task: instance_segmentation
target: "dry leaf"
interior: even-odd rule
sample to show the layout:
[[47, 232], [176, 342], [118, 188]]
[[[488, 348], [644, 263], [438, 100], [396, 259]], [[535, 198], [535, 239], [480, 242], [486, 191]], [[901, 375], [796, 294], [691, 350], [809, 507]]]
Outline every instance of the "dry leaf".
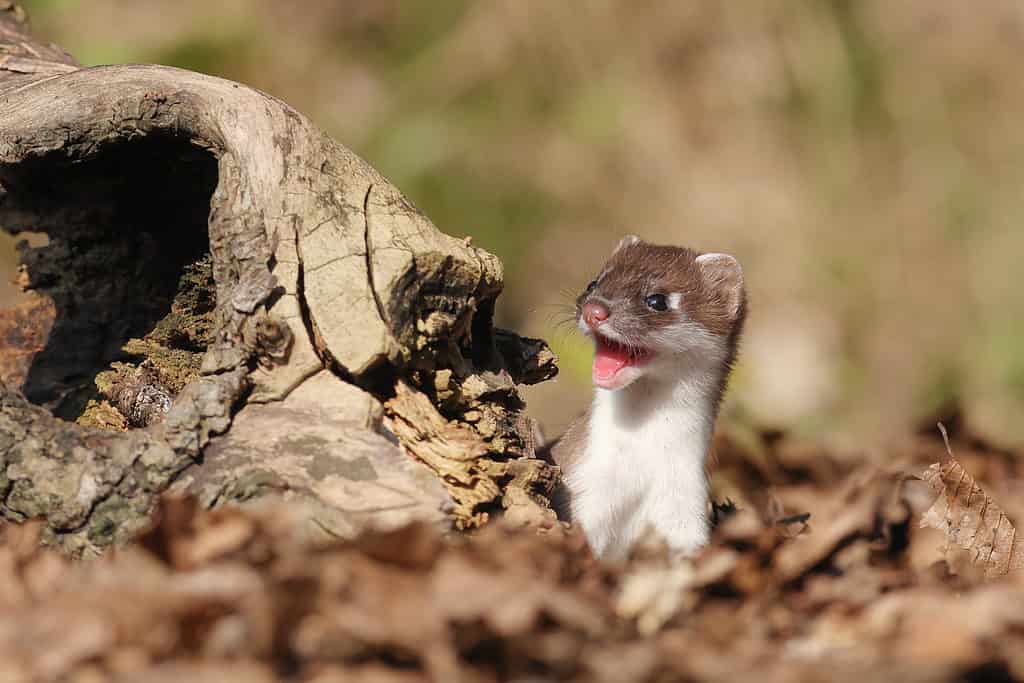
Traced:
[[938, 497], [921, 518], [921, 526], [934, 528], [945, 533], [950, 546], [969, 551], [971, 562], [984, 568], [985, 578], [998, 577], [1024, 566], [1024, 548], [1017, 543], [1015, 527], [1000, 507], [982, 488], [953, 456], [945, 430], [940, 424], [949, 457], [944, 462], [934, 463], [921, 475], [921, 479], [928, 483]]

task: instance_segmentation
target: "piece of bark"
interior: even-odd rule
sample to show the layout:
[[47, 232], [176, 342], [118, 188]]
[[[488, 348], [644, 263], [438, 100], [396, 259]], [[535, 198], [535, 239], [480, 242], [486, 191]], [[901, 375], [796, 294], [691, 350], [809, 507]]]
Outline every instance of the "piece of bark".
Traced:
[[136, 430], [125, 434], [84, 428], [56, 419], [45, 409], [30, 404], [23, 398], [5, 388], [0, 394], [0, 463], [3, 467], [0, 484], [3, 501], [2, 511], [5, 518], [16, 522], [38, 517], [47, 520], [43, 541], [60, 544], [71, 554], [89, 553], [102, 546], [127, 539], [147, 524], [147, 513], [154, 495], [166, 488], [186, 464], [163, 440], [144, 430]]
[[34, 358], [45, 346], [55, 317], [54, 305], [51, 299], [31, 293], [24, 301], [19, 302], [11, 308], [0, 310], [0, 381], [9, 386], [22, 387], [27, 378]]
[[[318, 433], [333, 464], [366, 456], [391, 490], [418, 491], [419, 507], [429, 519], [445, 496], [423, 484], [417, 458], [441, 476], [456, 525], [474, 526], [501, 509], [515, 508], [517, 518], [544, 518], [555, 471], [534, 457], [533, 430], [515, 385], [543, 380], [555, 374], [554, 358], [544, 343], [493, 330], [492, 315], [502, 284], [502, 266], [495, 256], [440, 232], [387, 180], [284, 103], [237, 83], [163, 66], [116, 66], [81, 69], [68, 54], [33, 40], [16, 5], [0, 2], [0, 225], [9, 232], [46, 232], [48, 245], [22, 248], [24, 286], [52, 305], [38, 323], [47, 333], [42, 344], [21, 344], [8, 385], [0, 393], [8, 406], [0, 437], [5, 487], [0, 512], [9, 518], [46, 517], [50, 540], [82, 552], [121, 538], [144, 522], [156, 496], [183, 473], [213, 500], [230, 499], [228, 462], [254, 473], [275, 457], [295, 468], [287, 490], [303, 489], [330, 527], [348, 533], [367, 524], [374, 506], [339, 487], [321, 491], [311, 450], [289, 446], [286, 438]], [[164, 419], [143, 431], [125, 429], [108, 411], [118, 404], [116, 366], [127, 360], [123, 374], [146, 365], [176, 396]], [[383, 427], [323, 414], [316, 402], [297, 398], [307, 382], [315, 382], [319, 402], [376, 400], [396, 434], [397, 449]], [[59, 462], [71, 458], [85, 473], [33, 494]], [[63, 422], [22, 400], [21, 394], [61, 416], [108, 429], [94, 430]], [[83, 484], [100, 461], [111, 486]], [[26, 424], [42, 438], [20, 444]], [[103, 514], [103, 533], [87, 533]], [[269, 434], [260, 418], [278, 426]]]

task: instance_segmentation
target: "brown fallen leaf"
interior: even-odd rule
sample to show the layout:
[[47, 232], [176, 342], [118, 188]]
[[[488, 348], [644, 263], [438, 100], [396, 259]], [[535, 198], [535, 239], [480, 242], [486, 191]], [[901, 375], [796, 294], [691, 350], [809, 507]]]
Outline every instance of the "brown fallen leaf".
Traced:
[[920, 525], [945, 532], [950, 549], [946, 555], [952, 555], [954, 547], [970, 552], [970, 561], [983, 568], [986, 579], [1001, 576], [1024, 566], [1024, 547], [1017, 543], [1015, 527], [1000, 507], [982, 488], [955, 458], [950, 447], [945, 429], [940, 422], [939, 427], [945, 441], [948, 459], [931, 465], [921, 474], [921, 479], [930, 485], [937, 496], [932, 506], [923, 514]]

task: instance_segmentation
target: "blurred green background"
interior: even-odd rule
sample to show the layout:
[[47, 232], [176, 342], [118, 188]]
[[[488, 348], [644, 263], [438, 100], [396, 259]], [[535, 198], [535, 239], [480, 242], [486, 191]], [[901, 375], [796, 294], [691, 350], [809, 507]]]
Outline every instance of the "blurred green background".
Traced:
[[745, 266], [753, 307], [741, 361], [726, 410], [730, 417], [868, 445], [905, 431], [912, 422], [947, 401], [961, 401], [971, 424], [1004, 441], [1024, 442], [1024, 293], [1015, 279], [1024, 244], [1024, 82], [1019, 67], [1024, 48], [1024, 6], [1012, 0], [974, 4], [956, 0], [756, 0], [751, 2], [624, 0], [534, 1], [369, 0], [362, 2], [243, 0], [25, 0], [37, 34], [61, 44], [85, 64], [156, 61], [248, 83], [288, 101], [387, 175], [447, 233], [469, 236], [504, 259], [508, 277], [499, 312], [501, 324], [549, 340], [563, 359], [560, 380], [530, 391], [531, 408], [554, 434], [588, 401], [589, 348], [558, 322], [622, 233], [735, 254]]

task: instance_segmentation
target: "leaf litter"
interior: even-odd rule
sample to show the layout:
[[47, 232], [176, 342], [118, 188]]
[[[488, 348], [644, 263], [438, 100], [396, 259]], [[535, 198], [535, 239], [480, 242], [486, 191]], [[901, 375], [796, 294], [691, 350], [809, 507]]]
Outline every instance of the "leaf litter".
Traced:
[[752, 447], [721, 436], [716, 489], [750, 493], [722, 511], [712, 546], [691, 561], [671, 565], [656, 542], [643, 545], [626, 564], [595, 563], [577, 531], [557, 526], [541, 532], [496, 522], [471, 535], [440, 533], [429, 524], [371, 533], [352, 541], [315, 541], [295, 530], [300, 521], [283, 503], [205, 510], [192, 500], [164, 499], [153, 527], [134, 544], [89, 561], [73, 562], [39, 545], [40, 527], [33, 523], [0, 526], [0, 681], [283, 681], [397, 683], [428, 681], [842, 681], [1024, 680], [1024, 581], [1012, 523], [1013, 487], [1021, 471], [1014, 457], [967, 435], [958, 439], [959, 461], [933, 436], [919, 436], [893, 449], [884, 467], [768, 433]]

